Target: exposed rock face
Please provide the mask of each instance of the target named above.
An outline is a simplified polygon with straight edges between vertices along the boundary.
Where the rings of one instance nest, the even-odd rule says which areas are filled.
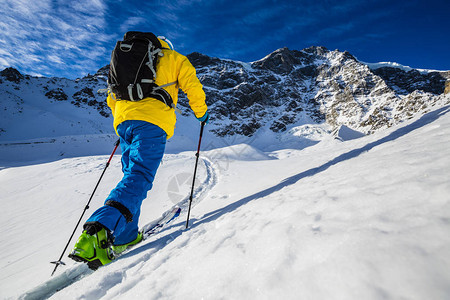
[[[301,119],[309,118],[316,122],[326,122],[333,127],[344,125],[369,133],[381,128],[390,126],[432,106],[441,99],[444,92],[447,73],[435,72],[423,74],[415,70],[408,72],[393,68],[381,68],[373,70],[358,61],[349,52],[330,51],[323,47],[312,47],[299,51],[282,48],[258,61],[251,63],[244,63],[210,57],[197,53],[187,56],[197,69],[198,75],[205,88],[208,104],[214,114],[214,132],[221,136],[237,134],[252,135],[261,127],[266,126],[275,132],[285,131],[289,125],[297,122]]]
[[[44,95],[50,99],[54,99],[60,101],[68,100],[68,96],[67,95],[64,91],[64,90],[60,88],[56,88],[47,92],[47,93]]]
[[[446,87],[445,88],[444,94],[450,94],[450,81],[449,79],[446,83]]]
[[[383,67],[373,71],[373,73],[383,78],[387,84],[399,94],[406,95],[418,90],[419,90],[437,95],[444,93],[446,78],[438,72],[423,74],[416,70],[406,71],[397,68],[387,67]]]

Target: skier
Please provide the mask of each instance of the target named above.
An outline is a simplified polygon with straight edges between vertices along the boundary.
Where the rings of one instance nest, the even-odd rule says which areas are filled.
[[[139,101],[127,101],[118,99],[113,92],[108,92],[107,103],[111,109],[114,120],[114,127],[120,139],[120,145],[122,152],[122,165],[123,177],[106,199],[104,205],[94,212],[83,226],[83,231],[69,256],[76,261],[86,262],[90,268],[95,269],[112,261],[115,254],[122,252],[128,247],[142,241],[142,235],[138,229],[138,223],[141,205],[152,185],[158,167],[163,157],[166,142],[174,133],[176,118],[174,107],[177,103],[179,87],[185,92],[189,100],[189,104],[198,120],[206,123],[209,119],[209,115],[205,100],[205,95],[202,85],[196,75],[196,70],[185,56],[173,50],[172,44],[162,37],[158,37],[162,47],[156,67],[155,83],[161,87],[171,96],[174,106],[169,108],[162,102],[150,97],[145,98]]]

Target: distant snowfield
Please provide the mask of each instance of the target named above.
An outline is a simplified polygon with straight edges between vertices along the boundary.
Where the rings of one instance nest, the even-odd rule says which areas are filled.
[[[366,65],[371,69],[376,69],[380,68],[385,67],[397,68],[407,72],[414,70],[416,70],[420,72],[421,73],[442,72],[447,72],[450,70],[443,70],[423,69],[418,69],[407,66],[405,66],[395,62],[386,62],[370,63],[359,61],[362,63]]]
[[[192,211],[190,229],[184,230],[186,214],[182,214],[171,226],[114,262],[55,294],[51,299],[450,299],[450,160],[450,107],[446,106],[376,134],[342,142],[330,137],[302,149],[282,149],[265,153],[253,144],[238,144],[222,148],[210,147],[206,138],[199,170],[199,184],[213,177],[214,184],[208,184]],[[2,210],[0,229],[2,252],[0,259],[0,298],[16,298],[49,278],[53,267],[49,262],[58,258],[106,162],[115,137],[90,137],[90,146],[103,141],[102,155],[76,156],[76,152],[59,160],[52,159],[55,152],[49,144],[1,145],[0,195]],[[190,191],[188,176],[192,173],[195,159],[193,151],[181,151],[195,148],[195,132],[190,142],[187,133],[182,133],[179,142],[174,138],[158,172],[154,187],[143,204],[141,223],[154,220]],[[121,177],[120,160],[116,155],[95,196],[87,215],[100,205]],[[31,153],[31,146],[36,152],[46,148],[33,162],[9,161],[4,158],[12,153]],[[57,273],[76,264],[65,257],[66,264]],[[56,138],[55,145],[67,138]]]

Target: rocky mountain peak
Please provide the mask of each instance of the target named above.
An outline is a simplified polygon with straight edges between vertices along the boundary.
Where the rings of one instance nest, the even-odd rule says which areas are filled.
[[[191,63],[200,68],[202,67],[206,67],[211,66],[220,62],[220,59],[211,57],[208,56],[197,52],[194,52],[186,56],[188,57],[188,58]]]
[[[105,76],[107,77],[109,73],[109,71],[110,65],[107,65],[98,70],[95,74],[97,76]]]
[[[6,79],[8,81],[14,82],[15,83],[19,83],[24,77],[18,70],[12,67],[9,67],[0,72],[0,75]]]
[[[326,47],[320,46],[313,46],[306,48],[301,51],[303,52],[318,56],[323,56],[330,52]]]
[[[292,71],[295,65],[301,64],[301,60],[297,56],[295,52],[290,50],[286,47],[277,50],[260,60],[252,63],[252,67],[254,68],[271,70],[271,71],[282,74],[286,74]]]

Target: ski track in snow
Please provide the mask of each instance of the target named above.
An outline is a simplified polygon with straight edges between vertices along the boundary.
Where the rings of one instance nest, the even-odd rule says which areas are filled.
[[[192,205],[191,209],[193,208],[205,198],[209,191],[211,191],[218,181],[218,170],[214,166],[212,162],[208,158],[200,157],[205,167],[206,171],[206,178],[202,183],[198,184],[194,191]],[[189,196],[188,196],[177,204],[182,210],[183,212],[187,212],[188,207],[189,203]]]

